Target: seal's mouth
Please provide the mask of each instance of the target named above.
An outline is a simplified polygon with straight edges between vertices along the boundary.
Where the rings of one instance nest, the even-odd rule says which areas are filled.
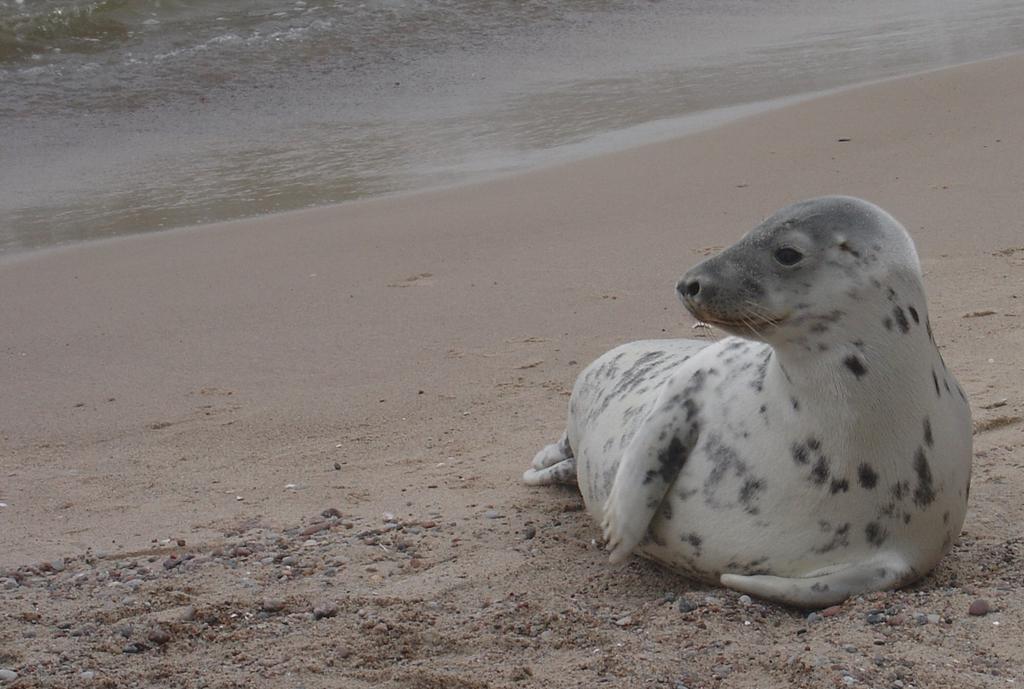
[[[761,338],[774,330],[787,320],[789,313],[778,317],[772,317],[748,312],[738,315],[734,318],[724,318],[709,314],[701,309],[695,308],[687,304],[687,308],[694,317],[699,321],[726,331],[743,336]]]

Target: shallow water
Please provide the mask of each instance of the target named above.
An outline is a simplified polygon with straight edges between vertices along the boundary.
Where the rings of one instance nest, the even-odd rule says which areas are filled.
[[[685,132],[696,113],[1024,50],[1024,3],[1001,0],[903,0],[851,3],[840,0],[689,0],[681,3],[632,0],[434,0],[296,1],[110,0],[103,2],[55,0],[0,1],[0,251],[11,252],[41,246],[253,215],[459,181]]]

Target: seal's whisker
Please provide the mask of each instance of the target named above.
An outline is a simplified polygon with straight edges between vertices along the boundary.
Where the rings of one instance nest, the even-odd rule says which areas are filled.
[[[768,325],[773,326],[777,325],[779,321],[776,317],[772,316],[764,307],[749,300],[744,300],[744,304],[747,308],[749,312],[756,316],[759,320]]]

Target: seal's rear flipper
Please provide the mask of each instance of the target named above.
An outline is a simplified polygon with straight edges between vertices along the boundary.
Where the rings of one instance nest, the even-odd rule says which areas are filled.
[[[818,609],[839,603],[852,596],[892,588],[907,583],[914,578],[912,568],[907,565],[901,556],[894,554],[884,554],[862,562],[836,566],[814,572],[805,577],[792,578],[764,575],[751,575],[723,574],[719,580],[723,586],[768,600],[806,609]]]
[[[545,468],[541,469],[530,468],[524,472],[522,479],[525,484],[535,486],[557,484],[577,485],[576,462],[575,458],[570,457]]]
[[[576,464],[573,451],[568,440],[567,433],[563,433],[559,442],[545,446],[537,453],[532,461],[531,466],[523,475],[523,481],[528,485],[549,485],[555,483],[575,485],[577,481],[576,476]]]

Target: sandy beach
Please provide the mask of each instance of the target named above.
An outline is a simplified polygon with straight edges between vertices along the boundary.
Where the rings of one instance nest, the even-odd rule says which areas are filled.
[[[850,89],[664,143],[472,185],[30,253],[0,261],[0,668],[17,673],[16,687],[97,686],[493,688],[506,687],[1001,687],[1024,683],[1024,506],[1024,203],[1023,56],[1013,56]],[[965,532],[934,573],[910,589],[856,599],[815,618],[688,581],[642,560],[610,566],[575,490],[526,488],[519,479],[535,451],[561,434],[569,390],[581,366],[619,342],[652,337],[693,337],[693,322],[676,301],[672,286],[686,269],[791,201],[827,193],[858,195],[885,207],[911,230],[922,259],[936,340],[971,400],[976,425],[974,479]],[[988,615],[967,614],[976,599],[989,601]]]

